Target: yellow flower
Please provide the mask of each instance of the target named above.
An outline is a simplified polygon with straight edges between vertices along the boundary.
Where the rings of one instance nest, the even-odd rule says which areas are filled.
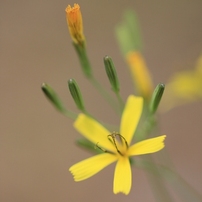
[[[66,12],[66,17],[69,30],[71,36],[74,43],[79,44],[83,44],[85,40],[85,38],[83,34],[83,28],[82,17],[80,9],[80,6],[78,4],[74,4],[74,5],[72,8],[69,4],[65,10]]]
[[[142,96],[147,99],[149,99],[150,98],[153,91],[153,85],[152,80],[150,74],[143,57],[142,56],[140,52],[132,51],[131,51],[126,54],[126,59],[132,74],[133,80],[137,89],[141,96]]]
[[[180,105],[196,101],[202,99],[202,55],[201,55],[198,60],[195,69],[191,70],[187,70],[181,71],[173,75],[169,82],[167,84],[165,93],[163,97],[161,110],[164,111],[171,109],[179,105]]]
[[[126,103],[126,105],[122,115],[120,127],[120,133],[115,132],[111,133],[99,123],[93,119],[83,114],[80,114],[74,124],[74,127],[86,138],[95,144],[97,148],[101,149],[104,153],[91,157],[76,164],[72,166],[69,170],[73,175],[75,181],[81,181],[91,177],[113,162],[117,161],[114,176],[114,181],[113,192],[116,194],[121,192],[127,195],[130,191],[132,183],[132,175],[130,162],[129,157],[137,155],[152,153],[156,152],[160,150],[164,147],[164,143],[165,135],[154,138],[148,139],[137,143],[130,146],[132,139],[133,135],[135,131],[142,112],[143,104],[143,98],[130,95]]]

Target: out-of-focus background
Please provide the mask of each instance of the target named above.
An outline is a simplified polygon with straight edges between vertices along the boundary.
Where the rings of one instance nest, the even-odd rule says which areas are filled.
[[[41,82],[47,82],[55,89],[68,108],[77,111],[67,87],[67,80],[74,77],[80,86],[88,109],[100,119],[113,124],[119,124],[118,118],[103,99],[83,76],[67,28],[64,10],[68,4],[73,5],[74,1],[56,0],[26,0],[15,0],[2,1],[0,9],[1,31],[0,45],[1,49],[0,60],[0,84],[1,92],[0,101],[0,198],[0,202],[34,202],[38,201],[59,202],[69,201],[73,202],[84,201],[114,201],[118,202],[125,201],[155,201],[151,188],[143,171],[133,167],[133,184],[131,192],[127,197],[121,194],[113,195],[112,190],[114,164],[108,167],[98,174],[87,180],[76,184],[68,170],[72,164],[92,155],[74,145],[74,141],[81,136],[73,129],[72,120],[66,118],[57,112],[46,99],[40,88]],[[85,34],[87,41],[87,47],[95,75],[104,86],[110,90],[109,83],[104,71],[103,56],[110,55],[114,60],[121,83],[121,93],[124,99],[133,91],[133,87],[128,70],[119,49],[114,33],[115,25],[121,21],[123,12],[128,8],[134,9],[138,16],[144,44],[144,55],[154,79],[155,84],[162,82],[166,83],[171,75],[176,71],[184,69],[193,68],[196,60],[202,51],[202,11],[202,0],[177,0],[164,1],[156,0],[152,1],[130,0],[104,1],[81,0],[76,2],[80,4],[83,16]],[[179,173],[198,191],[202,192],[202,165],[201,154],[202,128],[201,124],[202,116],[202,104],[198,102],[174,109],[164,114],[160,114],[161,128],[160,134],[167,134],[166,147]]]

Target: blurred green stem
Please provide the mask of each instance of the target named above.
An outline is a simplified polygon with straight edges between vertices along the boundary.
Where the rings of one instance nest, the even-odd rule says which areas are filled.
[[[77,118],[78,114],[75,113],[70,111],[65,110],[65,111],[62,112],[63,115],[73,120],[75,120]]]
[[[180,174],[175,171],[171,167],[173,168],[173,164],[168,154],[164,152],[163,158],[160,159],[160,162],[163,162],[164,165],[157,165],[153,159],[149,157],[148,157],[146,162],[145,160],[141,163],[140,168],[143,164],[144,169],[146,169],[151,174],[148,177],[151,182],[157,185],[165,196],[168,197],[166,191],[165,193],[166,188],[164,182],[162,182],[163,178],[166,182],[170,183],[171,188],[177,193],[179,193],[180,196],[183,202],[188,202],[192,201],[197,202],[201,202],[202,200],[202,195],[197,191],[187,182],[180,176]],[[153,130],[157,128],[157,124],[155,115],[149,115],[145,122],[144,123],[141,130],[135,135],[137,141],[140,141],[146,138],[151,134]],[[157,194],[159,189],[154,189]],[[151,175],[155,176],[154,177],[150,176]],[[166,200],[161,200],[164,201]]]
[[[114,100],[112,98],[102,86],[98,81],[94,78],[91,66],[87,53],[87,51],[84,43],[83,46],[79,46],[78,44],[73,43],[74,46],[78,56],[83,72],[84,73],[86,77],[92,84],[92,85],[96,87],[96,88],[100,93],[107,101],[111,106],[117,113],[121,113],[115,104]]]
[[[134,137],[137,142],[140,141],[141,141],[147,138],[151,133],[157,125],[156,118],[154,115],[149,115],[141,127],[142,128],[138,130]]]
[[[124,108],[125,104],[122,98],[121,97],[119,92],[115,92],[117,98],[119,103],[121,113],[122,113]]]
[[[108,93],[95,78],[93,76],[88,78],[89,80],[92,84],[92,85],[96,87],[96,88],[100,93],[108,102],[113,109],[118,113],[121,115],[119,108],[115,105],[115,102]]]
[[[150,170],[148,171],[150,172],[146,172],[148,178],[151,186],[154,191],[154,192],[156,196],[157,201],[162,202],[169,202],[173,201],[172,197],[167,188],[164,181],[162,179],[160,174],[159,173],[158,168],[155,163],[152,163],[148,165],[150,167],[146,169]],[[151,158],[151,156],[147,156],[147,158],[153,161]]]
[[[158,179],[162,180],[162,179],[166,180],[166,182],[170,183],[171,187],[175,192],[180,193],[180,195],[182,199],[183,202],[190,202],[192,201],[197,202],[201,202],[202,200],[202,195],[197,191],[178,174],[178,173],[171,169],[166,166],[158,164],[155,165],[153,159],[151,158],[147,158],[147,160],[143,159],[139,160],[141,159],[135,161],[135,166],[142,168],[149,172],[151,172],[149,173],[155,177],[153,177],[154,183],[155,183],[159,184]],[[163,186],[165,186],[164,184],[163,182]]]

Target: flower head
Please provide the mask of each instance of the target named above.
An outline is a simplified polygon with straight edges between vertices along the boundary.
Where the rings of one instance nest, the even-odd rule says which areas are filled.
[[[80,114],[74,124],[74,127],[85,137],[96,145],[100,149],[104,152],[103,153],[89,158],[78,163],[70,167],[70,171],[73,175],[75,181],[81,181],[86,179],[94,175],[110,164],[116,161],[116,164],[114,176],[114,183],[113,192],[116,194],[121,192],[127,195],[130,191],[132,183],[132,175],[130,162],[129,157],[137,155],[152,153],[156,152],[160,150],[164,147],[164,143],[165,135],[154,138],[152,138],[139,142],[135,144],[131,145],[132,138],[135,131],[142,112],[143,104],[143,98],[131,95],[128,99],[125,106],[121,120],[120,127],[120,132],[115,132],[111,133],[99,123],[93,119],[83,114]]]
[[[162,111],[166,111],[180,105],[193,102],[202,99],[202,54],[198,59],[198,60],[194,69],[180,71],[174,74],[170,79],[166,86],[166,91],[162,101]]]
[[[83,44],[85,40],[85,38],[83,34],[83,28],[82,17],[80,9],[80,6],[78,4],[74,4],[74,5],[72,8],[69,4],[65,10],[66,12],[66,17],[69,30],[71,36],[74,43],[79,44]]]

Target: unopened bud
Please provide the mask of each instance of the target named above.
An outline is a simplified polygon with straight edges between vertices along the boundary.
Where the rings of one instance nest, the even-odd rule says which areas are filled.
[[[113,91],[117,93],[117,91],[118,93],[120,89],[119,88],[119,82],[116,71],[114,64],[111,58],[112,57],[106,56],[105,55],[104,60],[105,70],[107,74],[109,80]]]
[[[153,114],[155,113],[158,107],[162,97],[165,87],[165,85],[163,84],[158,84],[155,89],[152,95],[152,97],[150,103],[149,110],[150,108],[150,113]]]
[[[74,101],[78,109],[82,111],[86,111],[85,110],[83,99],[79,88],[78,85],[74,79],[70,79],[69,81],[68,79],[68,86],[73,99],[74,99]]]
[[[48,84],[44,83],[43,83],[41,87],[43,92],[44,92],[45,95],[56,108],[58,110],[62,112],[66,111],[65,110],[65,109],[60,99],[57,95],[56,93]]]
[[[82,15],[80,10],[80,6],[78,4],[74,4],[74,5],[72,8],[69,4],[65,10],[66,12],[66,17],[69,30],[71,36],[74,43],[83,46],[85,42],[85,38],[83,32],[83,28]]]

